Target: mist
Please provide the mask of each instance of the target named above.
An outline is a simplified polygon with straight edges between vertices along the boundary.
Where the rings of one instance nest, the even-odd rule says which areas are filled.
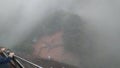
[[[119,32],[120,23],[119,25],[120,20],[120,16],[119,11],[120,13],[120,7],[119,3],[120,1],[116,0],[112,1],[114,0],[1,0],[0,3],[0,45],[11,48],[21,43],[32,35],[37,28],[39,28],[39,27],[44,19],[51,13],[55,12],[56,11],[62,11],[70,13],[77,14],[83,22],[82,22],[84,25],[84,30],[82,30],[87,37],[85,40],[90,40],[90,42],[86,41],[84,41],[85,45],[80,48],[80,50],[76,50],[77,53],[80,57],[80,66],[78,67],[85,68],[119,68],[120,66],[120,42],[120,35],[119,37],[120,31]],[[87,54],[85,55],[81,55],[79,51],[85,52]],[[73,47],[76,48],[76,47],[77,46]]]

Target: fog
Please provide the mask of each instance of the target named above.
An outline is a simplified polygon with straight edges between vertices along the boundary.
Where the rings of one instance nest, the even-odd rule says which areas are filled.
[[[90,42],[85,41],[86,45],[83,46],[82,50],[82,52],[86,52],[88,54],[86,55],[82,55],[79,60],[81,65],[78,67],[89,68],[119,68],[120,66],[120,42],[120,35],[119,37],[120,31],[119,32],[120,23],[119,25],[120,19],[120,13],[119,15],[120,9],[119,0],[75,0],[1,0],[0,3],[0,45],[10,48],[17,45],[21,43],[25,40],[32,35],[32,34],[41,24],[44,18],[45,20],[46,18],[46,16],[56,11],[62,11],[70,13],[77,14],[83,22],[82,22],[84,25],[84,32],[87,37],[86,41],[87,40],[90,39]],[[79,50],[77,50],[78,54],[80,53]],[[91,47],[93,48],[89,48],[89,46]]]

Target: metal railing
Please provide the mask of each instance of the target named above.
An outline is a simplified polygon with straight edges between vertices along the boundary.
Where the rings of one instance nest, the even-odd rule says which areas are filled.
[[[12,65],[13,68],[27,68],[19,60],[21,60],[22,62],[25,62],[35,67],[35,68],[43,68],[43,67],[36,64],[25,59],[20,57],[20,56],[14,55],[10,63]],[[3,54],[5,57],[8,57],[9,54],[11,51],[9,49],[7,49],[5,51],[3,51]],[[18,59],[20,59],[18,60]]]

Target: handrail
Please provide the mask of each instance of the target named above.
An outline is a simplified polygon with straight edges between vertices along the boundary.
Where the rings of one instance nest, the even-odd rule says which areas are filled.
[[[25,68],[23,64],[22,66],[22,62],[21,64],[19,60],[16,59],[19,59],[32,65],[38,68],[44,68],[34,63],[20,57],[21,56],[14,55],[13,57],[13,61],[21,68]],[[8,55],[11,51],[9,49],[5,49],[7,50],[3,51],[3,53],[7,58]],[[14,68],[16,68],[15,65]]]
[[[26,62],[38,68],[44,68],[40,66],[27,60],[20,57],[16,55],[14,55],[14,57]]]

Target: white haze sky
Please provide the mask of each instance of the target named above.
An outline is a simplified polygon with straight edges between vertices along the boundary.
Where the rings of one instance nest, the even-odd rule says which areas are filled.
[[[86,26],[85,31],[90,37],[94,43],[93,43],[94,48],[98,52],[94,54],[97,55],[92,58],[92,59],[96,61],[96,62],[104,58],[108,58],[109,55],[112,60],[114,56],[117,60],[120,60],[120,23],[119,25],[120,19],[120,1],[118,0],[0,0],[0,44],[6,46],[6,47],[10,47],[18,44],[21,42],[30,35],[41,21],[45,18],[46,15],[53,11],[60,10],[77,14],[86,22]],[[98,58],[97,60],[95,59],[94,58]],[[118,68],[120,67],[115,67]],[[106,59],[105,61],[107,61]],[[113,68],[115,68],[114,66]],[[38,21],[40,22],[37,22]],[[120,66],[120,63],[119,64]]]

